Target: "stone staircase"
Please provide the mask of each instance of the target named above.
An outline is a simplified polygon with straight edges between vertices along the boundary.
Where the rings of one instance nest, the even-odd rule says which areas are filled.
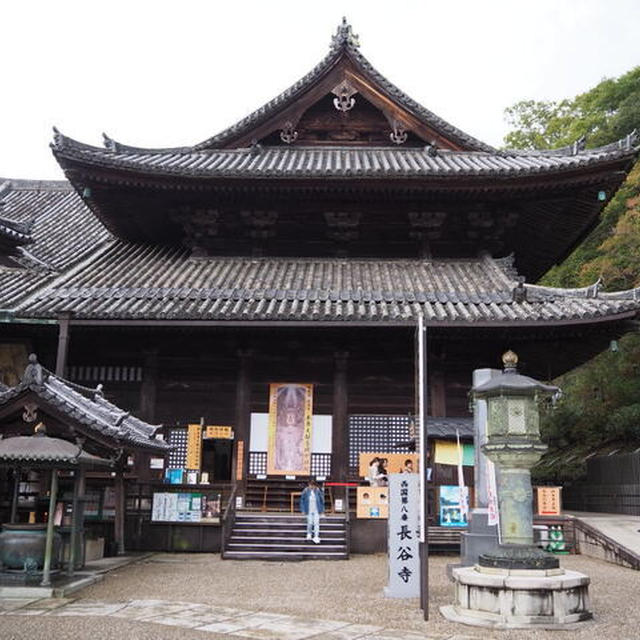
[[[323,515],[320,521],[320,544],[315,544],[311,541],[306,540],[306,518],[301,515],[293,515],[241,512],[237,512],[230,536],[226,544],[222,555],[223,559],[271,560],[286,561],[311,560],[348,560],[348,531],[346,519],[341,515]]]

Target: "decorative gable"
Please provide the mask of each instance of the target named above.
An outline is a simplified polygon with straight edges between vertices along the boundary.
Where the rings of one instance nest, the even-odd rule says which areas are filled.
[[[370,146],[432,146],[436,148],[457,151],[491,151],[491,147],[462,132],[412,100],[380,74],[360,52],[358,39],[345,19],[333,37],[330,52],[312,71],[287,90],[240,122],[197,146],[198,150],[242,148],[257,143],[273,145],[323,145],[348,144]]]

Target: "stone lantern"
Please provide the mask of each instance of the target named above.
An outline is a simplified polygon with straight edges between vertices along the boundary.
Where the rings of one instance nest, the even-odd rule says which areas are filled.
[[[566,628],[591,620],[588,592],[589,577],[581,573],[560,568],[558,558],[533,545],[533,499],[530,470],[547,448],[540,440],[539,425],[539,402],[557,393],[559,389],[519,374],[516,368],[518,357],[510,350],[503,355],[504,372],[471,389],[473,398],[487,400],[487,441],[481,448],[496,467],[500,530],[500,543],[492,550],[480,555],[477,566],[454,568],[452,574],[455,585],[455,604],[440,608],[446,619],[473,625],[500,628]]]
[[[504,372],[471,390],[473,397],[486,399],[487,405],[487,441],[482,448],[484,452],[497,468],[501,544],[495,550],[480,556],[479,565],[506,568],[530,569],[553,568],[559,566],[557,558],[533,546],[533,496],[530,475],[530,470],[538,461],[548,447],[540,441],[539,422],[539,402],[559,392],[557,387],[547,385],[518,373],[516,367],[518,360],[517,355],[510,350],[503,354]]]

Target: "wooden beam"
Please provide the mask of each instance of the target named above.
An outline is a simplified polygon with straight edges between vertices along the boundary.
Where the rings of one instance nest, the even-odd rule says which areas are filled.
[[[45,548],[45,553],[43,571],[43,577],[40,586],[47,587],[51,585],[50,573],[52,562],[54,527],[54,518],[56,505],[58,484],[58,473],[56,469],[51,469],[51,480],[49,506],[47,525]]]
[[[154,423],[155,419],[157,392],[158,368],[158,349],[144,352],[144,358],[142,378],[142,382],[140,390],[140,418],[152,424]]]
[[[55,372],[57,376],[63,378],[68,356],[69,340],[70,314],[63,314],[58,319],[59,330]]]
[[[124,536],[125,508],[125,498],[124,473],[120,468],[116,473],[114,484],[115,494],[115,507],[114,530],[114,535],[117,547],[117,555],[124,555],[125,551]]]
[[[67,572],[68,576],[73,576],[75,571],[75,566],[77,559],[77,549],[83,527],[83,514],[84,508],[82,499],[84,498],[85,472],[84,468],[80,467],[74,471],[74,481],[72,503],[72,518],[69,548],[69,558]],[[81,558],[81,566],[84,562],[84,558]]]
[[[250,443],[251,381],[251,371],[253,352],[248,349],[240,349],[238,353],[238,366],[236,382],[235,430],[235,445],[233,453],[232,466],[233,481],[238,487],[238,494],[241,495],[246,482],[248,470]],[[241,465],[242,471],[242,480],[238,480],[236,472]],[[238,443],[243,441],[243,445],[239,451]]]
[[[347,377],[348,357],[348,352],[335,352],[334,358],[333,399],[332,432],[332,447],[331,478],[338,482],[346,482],[348,473],[348,381]],[[349,508],[349,504],[345,504],[345,509]]]

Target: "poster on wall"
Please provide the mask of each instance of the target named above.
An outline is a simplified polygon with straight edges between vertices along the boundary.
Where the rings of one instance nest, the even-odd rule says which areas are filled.
[[[389,501],[388,497],[389,493],[388,487],[357,487],[357,518],[369,518],[384,519],[388,518]]]
[[[412,453],[365,452],[359,454],[359,477],[372,479],[382,475],[387,476],[394,473],[419,473],[418,460],[418,454]]]
[[[269,387],[269,416],[267,470],[268,475],[310,475],[313,396],[313,385],[296,383],[271,383]]]
[[[439,487],[440,492],[439,505],[439,514],[440,526],[453,527],[467,527],[466,513],[461,502],[461,488],[457,485],[443,485]],[[467,497],[465,499],[468,504],[468,487],[461,487]]]

